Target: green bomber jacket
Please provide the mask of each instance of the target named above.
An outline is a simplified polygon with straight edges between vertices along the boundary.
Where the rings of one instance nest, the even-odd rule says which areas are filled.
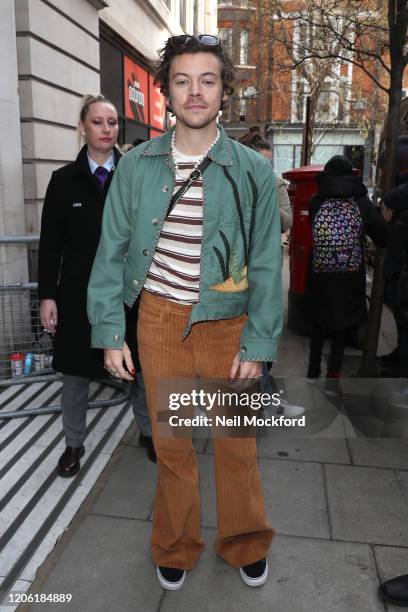
[[[282,323],[282,304],[280,219],[273,172],[269,163],[263,156],[229,138],[219,125],[220,137],[208,155],[212,161],[203,174],[203,232],[200,269],[199,298],[192,310],[182,338],[187,336],[193,325],[201,321],[228,319],[247,312],[248,317],[241,334],[240,347],[240,361],[274,361]],[[144,286],[175,184],[174,166],[171,154],[171,130],[166,134],[142,144],[129,152],[120,160],[111,183],[104,210],[101,236],[88,287],[88,316],[92,329],[92,347],[119,349],[124,345],[125,325],[123,302],[131,306]]]

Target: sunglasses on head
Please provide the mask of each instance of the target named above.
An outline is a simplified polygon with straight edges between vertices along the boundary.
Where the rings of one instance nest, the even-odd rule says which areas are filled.
[[[201,34],[199,35],[178,35],[168,38],[167,44],[173,46],[181,44],[187,44],[191,39],[195,39],[201,44],[207,46],[219,46],[221,43],[220,38],[215,35]]]

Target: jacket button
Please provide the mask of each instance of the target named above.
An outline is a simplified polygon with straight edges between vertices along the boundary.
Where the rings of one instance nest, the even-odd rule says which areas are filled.
[[[134,286],[138,286],[139,282],[138,280],[133,280],[133,284]]]
[[[247,352],[247,348],[246,347],[242,347],[241,349],[241,353],[244,354]]]
[[[162,192],[167,192],[169,191],[169,187],[167,185],[163,185],[162,188]]]
[[[152,224],[155,226],[157,226],[159,222],[160,221],[156,218],[153,218],[152,220]]]
[[[148,249],[144,249],[143,251],[143,255],[145,256],[149,255],[149,253]]]
[[[119,338],[118,334],[115,334],[113,337],[113,339],[116,343],[119,339]]]

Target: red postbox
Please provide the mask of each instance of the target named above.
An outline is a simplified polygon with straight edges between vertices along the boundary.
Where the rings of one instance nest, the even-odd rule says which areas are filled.
[[[311,329],[305,316],[305,294],[308,265],[312,244],[312,235],[309,217],[309,202],[311,198],[317,191],[317,175],[324,170],[324,165],[310,165],[291,170],[283,173],[282,177],[290,182],[288,190],[293,212],[293,223],[290,234],[289,247],[290,284],[288,296],[288,327],[297,334],[308,335]],[[359,170],[353,168],[353,175],[361,174]]]
[[[308,334],[309,328],[304,312],[304,305],[308,263],[312,244],[312,237],[309,219],[309,202],[311,198],[317,191],[317,184],[316,177],[323,169],[323,165],[310,165],[282,173],[283,178],[291,182],[288,189],[293,212],[293,223],[290,234],[289,249],[290,284],[288,298],[288,327],[297,334]]]

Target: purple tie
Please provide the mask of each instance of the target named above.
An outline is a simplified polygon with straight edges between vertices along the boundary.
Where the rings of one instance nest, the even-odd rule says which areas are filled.
[[[109,174],[109,172],[106,168],[102,166],[98,166],[95,171],[94,173],[99,183],[101,191],[102,190]]]

